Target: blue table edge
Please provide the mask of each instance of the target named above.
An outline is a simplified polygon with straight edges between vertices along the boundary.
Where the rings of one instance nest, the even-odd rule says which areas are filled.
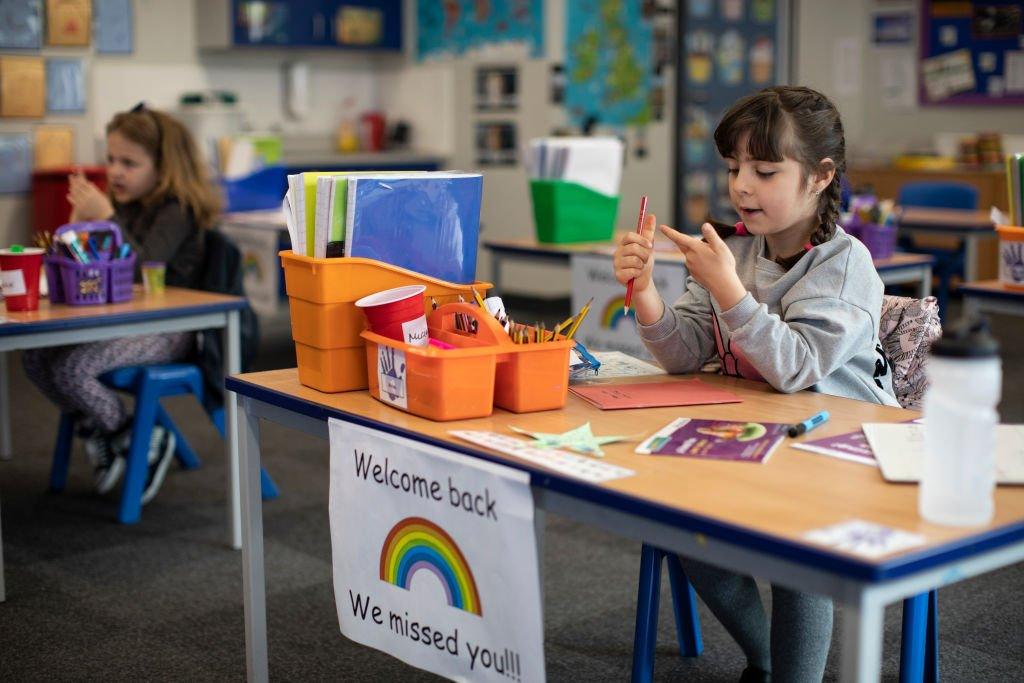
[[[326,420],[331,417],[510,467],[529,473],[531,485],[574,497],[716,539],[841,575],[871,582],[887,581],[945,565],[956,560],[999,548],[1024,540],[1024,521],[989,530],[980,535],[905,554],[876,564],[834,553],[825,548],[815,548],[651,502],[523,463],[513,462],[466,443],[455,443],[438,439],[257,385],[231,375],[225,379],[225,389],[261,402],[319,420]]]
[[[215,302],[171,308],[103,314],[51,320],[26,322],[8,321],[0,325],[0,337],[22,334],[27,332],[38,333],[136,323],[177,318],[214,313],[219,313],[243,309],[248,305],[246,299],[240,297],[236,300]]]

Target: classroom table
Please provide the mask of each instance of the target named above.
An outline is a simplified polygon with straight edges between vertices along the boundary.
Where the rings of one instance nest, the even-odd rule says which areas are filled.
[[[502,286],[502,267],[508,261],[544,262],[570,265],[572,255],[579,253],[591,254],[596,253],[609,255],[614,252],[614,242],[595,242],[564,244],[544,244],[532,239],[517,239],[513,240],[484,240],[483,245],[491,254],[491,279],[497,292],[504,293]],[[930,294],[934,258],[928,255],[897,253],[890,257],[873,261],[884,285],[908,283],[916,283],[920,299]],[[656,245],[656,259],[684,263],[683,257],[673,245],[659,241]]]
[[[0,326],[0,459],[11,459],[11,434],[7,355],[8,351],[84,343],[131,336],[213,329],[223,329],[225,377],[240,371],[240,341],[239,312],[246,304],[244,298],[168,286],[163,294],[146,296],[140,286],[136,284],[133,299],[124,303],[83,306],[51,305],[47,299],[41,299],[38,311],[0,312],[3,322]],[[241,548],[241,533],[238,464],[238,445],[235,415],[237,401],[233,393],[228,390],[225,394],[225,451],[229,465],[228,491],[230,544],[234,548]],[[4,599],[2,552],[2,537],[0,537],[0,602]]]
[[[885,484],[876,468],[796,450],[784,442],[764,465],[635,455],[633,442],[605,446],[607,462],[634,470],[636,475],[595,485],[453,438],[450,429],[488,430],[508,434],[510,424],[546,432],[562,432],[589,420],[602,433],[648,435],[681,414],[691,417],[793,423],[826,408],[832,419],[808,436],[814,438],[854,431],[864,422],[900,422],[919,416],[916,412],[814,393],[778,394],[765,384],[711,374],[701,379],[739,394],[742,404],[603,412],[570,394],[565,409],[518,416],[498,409],[488,418],[441,423],[412,416],[373,399],[366,390],[325,395],[299,384],[295,368],[228,377],[227,387],[239,395],[238,425],[242,458],[243,570],[247,671],[249,681],[268,681],[266,608],[262,508],[260,493],[260,420],[267,420],[328,439],[328,418],[335,418],[528,472],[537,507],[640,541],[795,588],[829,596],[842,606],[841,664],[843,681],[877,681],[880,669],[884,605],[1024,560],[1024,489],[1000,486],[995,493],[995,517],[988,526],[969,528],[944,527],[924,522],[917,514],[917,486]],[[813,544],[802,537],[807,531],[854,518],[922,535],[924,544],[872,560]],[[622,591],[636,591],[635,578],[623,578]],[[663,376],[625,381],[661,381]]]
[[[961,239],[964,245],[964,280],[968,282],[978,280],[978,243],[984,239],[996,239],[997,235],[990,211],[953,209],[938,209],[908,207],[897,209],[898,225],[900,231],[949,236]]]
[[[1020,316],[1024,316],[1024,290],[1016,290],[1008,288],[999,280],[988,280],[963,284],[958,291],[962,293],[964,300],[964,312],[968,315],[976,315],[980,313],[996,313]]]

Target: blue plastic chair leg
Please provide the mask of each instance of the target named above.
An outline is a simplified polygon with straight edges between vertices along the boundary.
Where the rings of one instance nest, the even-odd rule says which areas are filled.
[[[938,681],[937,591],[933,590],[904,600],[899,683],[917,683],[923,681],[930,683]]]
[[[641,551],[641,561],[638,592],[633,654],[632,679],[633,683],[646,683],[653,680],[654,661],[657,638],[658,613],[660,598],[661,554],[658,548],[643,543]]]
[[[696,592],[686,576],[677,555],[673,553],[665,554],[668,568],[670,585],[672,592],[678,642],[681,656],[688,657],[697,657],[702,653],[703,648],[697,604]]]
[[[266,468],[261,467],[261,496],[263,500],[273,500],[279,497],[280,493],[275,483],[265,469]]]
[[[162,405],[157,406],[156,422],[175,435],[175,456],[182,468],[188,470],[197,469],[201,464],[200,460],[188,442],[181,433]]]
[[[65,490],[75,423],[75,416],[71,413],[61,413],[57,436],[51,468],[50,481],[50,491],[59,492]]]
[[[137,523],[141,515],[141,499],[148,470],[147,458],[152,430],[156,420],[159,398],[152,388],[144,383],[137,396],[135,414],[132,426],[132,434],[118,515],[118,520],[123,524]]]
[[[928,612],[925,649],[924,675],[926,683],[938,683],[939,679],[938,644],[938,617],[937,588],[928,592]]]

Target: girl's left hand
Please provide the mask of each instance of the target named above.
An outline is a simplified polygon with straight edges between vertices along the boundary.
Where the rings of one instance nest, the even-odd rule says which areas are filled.
[[[114,214],[114,209],[109,199],[95,184],[78,174],[71,174],[69,178],[69,191],[67,198],[72,207],[72,220],[79,221],[101,220],[109,218]]]
[[[736,273],[736,264],[734,255],[710,224],[706,223],[701,228],[704,240],[681,233],[666,225],[660,225],[661,232],[674,242],[685,257],[687,268],[691,276],[715,298],[722,310],[729,310],[745,296],[746,290]]]

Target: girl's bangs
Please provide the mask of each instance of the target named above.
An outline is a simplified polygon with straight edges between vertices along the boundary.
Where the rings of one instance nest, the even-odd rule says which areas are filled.
[[[719,154],[724,158],[738,158],[740,152],[746,151],[751,159],[772,162],[781,162],[789,155],[792,139],[791,129],[777,102],[763,102],[746,104],[742,100],[725,115],[716,130],[714,136]],[[748,132],[747,150],[737,150],[740,139]]]

